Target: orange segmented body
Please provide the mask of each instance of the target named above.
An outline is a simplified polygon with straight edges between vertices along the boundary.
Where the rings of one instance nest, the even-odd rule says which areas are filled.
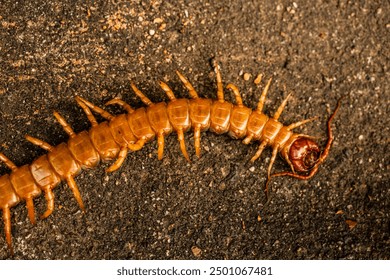
[[[251,160],[254,161],[260,157],[264,149],[268,146],[272,148],[272,155],[268,168],[266,188],[267,194],[269,179],[276,176],[289,176],[301,179],[310,179],[317,171],[319,166],[328,156],[333,137],[330,125],[340,105],[340,101],[328,121],[328,140],[322,152],[311,136],[293,133],[293,129],[314,120],[315,118],[304,120],[285,126],[278,120],[290,95],[284,100],[271,118],[262,112],[271,79],[267,83],[261,95],[256,109],[252,110],[243,104],[238,88],[232,84],[228,84],[226,88],[232,91],[236,100],[235,104],[225,101],[221,76],[218,65],[215,69],[217,82],[217,100],[200,98],[190,82],[179,71],[177,74],[190,94],[191,99],[182,98],[178,99],[166,83],[160,82],[161,87],[169,97],[169,102],[152,103],[132,82],[131,88],[147,107],[135,109],[120,99],[113,99],[105,105],[121,105],[128,113],[115,116],[80,97],[76,97],[76,101],[85,113],[92,126],[90,130],[76,133],[59,113],[55,112],[54,115],[69,136],[69,140],[54,147],[43,141],[27,135],[25,139],[49,152],[36,159],[29,165],[18,167],[1,152],[0,159],[11,169],[11,173],[0,176],[0,206],[3,212],[4,230],[9,251],[13,254],[11,235],[11,217],[10,208],[25,200],[31,223],[35,223],[35,215],[33,199],[44,192],[47,203],[47,209],[40,217],[47,218],[54,211],[54,198],[53,189],[62,181],[66,181],[81,209],[84,210],[83,201],[74,178],[83,169],[95,167],[102,160],[116,160],[106,171],[111,172],[120,168],[129,151],[138,151],[147,143],[157,138],[158,159],[163,159],[164,138],[175,130],[179,141],[180,148],[185,158],[190,161],[185,144],[184,133],[192,128],[194,132],[194,143],[196,155],[200,157],[201,144],[200,139],[201,132],[209,129],[217,134],[228,133],[233,139],[243,139],[242,143],[260,142],[259,148]],[[271,174],[272,167],[278,151],[291,167],[291,171]],[[107,121],[98,123],[91,111],[103,116]]]

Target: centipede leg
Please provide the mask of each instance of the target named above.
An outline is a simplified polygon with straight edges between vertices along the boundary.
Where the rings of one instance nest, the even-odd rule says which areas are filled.
[[[2,153],[0,153],[0,159],[8,168],[12,170],[16,170],[17,168],[17,166],[7,157]]]
[[[81,99],[77,96],[76,95],[75,99],[79,106],[82,108],[86,115],[92,126],[93,127],[97,126],[98,124],[98,123],[92,113],[89,107],[84,103],[83,103],[82,99]]]
[[[66,179],[66,181],[69,187],[72,191],[75,198],[78,203],[79,207],[81,208],[83,212],[85,212],[85,208],[82,200],[81,195],[78,189],[78,187],[72,176],[68,176]]]
[[[54,193],[53,193],[50,185],[48,186],[46,186],[44,190],[45,194],[45,198],[47,202],[47,210],[39,217],[42,219],[44,219],[51,215],[54,209]]]
[[[131,143],[127,144],[127,147],[132,151],[137,151],[141,149],[142,149],[142,148],[146,142],[145,139],[140,139],[135,143]]]
[[[136,95],[138,96],[145,105],[149,106],[153,104],[153,102],[137,88],[134,83],[131,83],[131,86]]]
[[[196,154],[199,159],[200,157],[201,151],[200,147],[201,131],[200,125],[198,125],[194,127],[194,145]]]
[[[251,158],[251,162],[253,162],[258,159],[261,155],[265,147],[267,146],[268,142],[267,140],[264,140],[260,145],[254,156]]]
[[[267,182],[269,181],[271,177],[271,173],[272,167],[275,161],[279,148],[279,146],[275,146],[272,151],[272,154],[270,162],[268,167],[267,178]],[[268,185],[266,182],[266,186],[265,191],[267,198],[268,196]]]
[[[214,65],[214,70],[216,74],[217,88],[217,95],[218,101],[224,101],[224,95],[223,88],[222,79],[219,67],[219,66],[214,60],[213,67]]]
[[[106,107],[108,105],[112,105],[116,104],[119,105],[125,109],[129,114],[134,112],[134,109],[128,104],[124,101],[120,99],[116,98],[113,99],[105,103]]]
[[[308,119],[296,122],[296,123],[291,124],[287,126],[288,130],[291,130],[296,128],[305,124],[313,121],[317,119],[318,118],[316,115],[315,117]]]
[[[28,215],[31,223],[34,224],[36,223],[35,214],[34,206],[33,202],[33,198],[31,197],[27,197],[26,200],[26,206],[28,211]]]
[[[164,138],[164,133],[163,131],[159,131],[157,135],[158,151],[158,159],[161,160],[162,160],[163,156],[164,148],[165,139]]]
[[[128,148],[125,146],[123,147],[122,147],[120,151],[117,160],[105,171],[107,172],[111,172],[115,171],[120,168],[124,161],[126,157],[128,152]]]
[[[228,89],[232,90],[235,96],[236,102],[237,105],[239,106],[243,106],[243,103],[241,95],[237,86],[233,84],[229,83],[226,87]]]
[[[93,111],[97,113],[103,117],[104,118],[108,120],[112,120],[114,117],[114,116],[110,114],[110,113],[99,107],[84,99],[78,96],[76,98],[87,106]]]
[[[265,101],[267,93],[268,93],[269,88],[272,81],[272,78],[270,78],[267,83],[265,87],[262,92],[261,96],[260,96],[258,104],[256,110],[257,112],[261,113],[264,106]]]
[[[199,97],[196,91],[192,85],[185,76],[184,76],[178,71],[176,71],[176,73],[182,82],[189,92],[190,96],[195,99]]]
[[[73,130],[69,124],[66,121],[58,112],[54,112],[53,114],[57,120],[61,125],[65,131],[71,138],[75,136],[75,134]]]
[[[28,141],[33,144],[38,146],[47,151],[51,151],[53,150],[53,146],[52,146],[46,142],[42,140],[36,138],[26,134],[25,139]]]
[[[11,217],[10,210],[8,206],[6,206],[2,208],[3,214],[4,228],[6,239],[7,244],[11,254],[11,255],[15,254],[13,252],[12,242],[11,231]]]
[[[178,138],[180,144],[180,148],[184,156],[188,162],[192,162],[191,161],[188,155],[186,148],[184,136],[184,133],[182,129],[178,129],[180,130],[177,130]]]
[[[283,101],[281,105],[279,107],[275,113],[273,117],[276,120],[278,120],[286,105],[288,100],[292,94],[290,93]]]

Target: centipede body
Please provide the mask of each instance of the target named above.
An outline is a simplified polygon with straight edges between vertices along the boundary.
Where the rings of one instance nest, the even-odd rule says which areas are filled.
[[[141,150],[148,142],[157,141],[157,157],[161,160],[164,156],[165,137],[175,131],[180,149],[185,159],[190,162],[190,157],[187,151],[184,135],[189,130],[194,130],[194,146],[197,157],[201,156],[201,132],[208,130],[220,134],[228,133],[233,139],[241,139],[245,145],[255,141],[260,143],[256,153],[251,159],[252,162],[258,159],[265,148],[272,147],[272,156],[268,167],[266,193],[268,193],[268,183],[272,176],[289,176],[301,179],[310,179],[317,171],[319,166],[328,156],[333,137],[330,124],[340,104],[340,102],[328,122],[328,141],[325,148],[322,152],[311,136],[296,134],[292,130],[314,120],[314,118],[299,121],[286,126],[278,120],[287,103],[289,95],[281,104],[272,117],[263,113],[264,102],[271,83],[271,78],[266,84],[261,95],[256,109],[252,110],[244,105],[237,87],[231,83],[225,87],[233,92],[235,99],[235,104],[225,101],[221,73],[216,65],[217,93],[217,100],[200,97],[190,82],[181,73],[177,72],[179,78],[189,92],[191,99],[177,97],[166,83],[160,81],[160,86],[169,98],[169,102],[154,103],[131,82],[131,88],[146,106],[135,109],[120,99],[113,99],[105,104],[121,106],[127,113],[114,115],[78,96],[75,101],[82,108],[91,124],[91,130],[76,133],[63,117],[56,111],[54,115],[69,137],[68,141],[55,146],[28,135],[25,138],[32,143],[44,149],[48,152],[34,160],[31,164],[17,166],[4,154],[0,152],[0,158],[12,173],[0,176],[0,206],[3,211],[4,229],[9,250],[13,254],[11,235],[11,216],[10,209],[22,201],[26,202],[29,218],[33,225],[36,221],[33,199],[44,194],[48,209],[41,215],[41,219],[49,217],[54,209],[55,200],[53,189],[63,181],[69,186],[80,208],[84,211],[85,207],[82,196],[74,179],[82,170],[96,167],[100,161],[114,161],[106,171],[113,172],[119,169],[129,153]],[[279,152],[290,166],[292,171],[272,174],[272,167]],[[101,116],[106,120],[98,123],[93,113]]]

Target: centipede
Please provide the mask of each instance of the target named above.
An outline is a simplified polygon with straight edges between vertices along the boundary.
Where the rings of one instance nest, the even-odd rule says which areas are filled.
[[[287,176],[302,180],[308,180],[316,174],[319,167],[328,156],[334,138],[331,124],[340,106],[341,99],[338,100],[337,105],[327,122],[327,141],[322,151],[312,136],[293,132],[294,129],[315,120],[317,117],[301,120],[285,126],[278,120],[286,105],[291,93],[285,98],[272,117],[263,113],[263,108],[272,79],[270,78],[263,89],[256,108],[254,110],[244,105],[238,87],[230,83],[225,88],[234,94],[235,104],[226,100],[219,66],[214,64],[217,88],[217,99],[201,98],[188,79],[178,71],[175,72],[192,98],[177,98],[167,83],[160,81],[159,85],[169,98],[168,102],[154,103],[131,82],[130,87],[146,106],[135,109],[121,99],[115,98],[109,101],[105,105],[116,105],[122,107],[125,113],[114,115],[79,96],[75,96],[75,101],[83,110],[91,125],[89,130],[76,133],[67,122],[57,111],[54,115],[69,137],[68,141],[53,146],[44,141],[29,135],[24,137],[30,142],[48,151],[30,164],[16,166],[7,156],[0,152],[0,160],[12,171],[0,177],[0,205],[3,215],[5,239],[10,255],[14,255],[11,232],[11,208],[24,201],[26,205],[29,219],[32,224],[36,223],[34,200],[43,193],[47,204],[47,209],[39,218],[44,219],[50,216],[54,209],[54,196],[53,189],[62,182],[66,182],[83,213],[85,208],[75,177],[83,170],[96,167],[101,161],[114,161],[105,171],[114,172],[121,167],[129,152],[141,150],[147,143],[157,140],[157,157],[160,161],[164,155],[164,140],[171,132],[176,132],[181,152],[185,159],[190,162],[190,158],[187,152],[184,133],[193,129],[195,154],[199,158],[201,154],[201,132],[209,130],[217,134],[227,133],[234,139],[242,140],[243,144],[260,143],[250,162],[254,162],[259,158],[266,147],[272,148],[272,154],[267,171],[267,178],[264,190],[268,195],[268,186],[272,177]],[[272,168],[278,153],[288,164],[291,170],[272,174]],[[93,113],[100,115],[105,120],[99,123]]]

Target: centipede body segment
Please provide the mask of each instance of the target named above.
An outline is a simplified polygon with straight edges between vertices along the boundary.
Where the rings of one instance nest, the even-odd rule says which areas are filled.
[[[185,76],[177,72],[179,78],[189,92],[191,99],[177,97],[166,83],[160,81],[160,86],[169,98],[169,102],[154,103],[131,82],[131,88],[147,107],[134,109],[121,99],[113,99],[105,105],[120,105],[127,114],[114,115],[78,96],[75,100],[85,113],[91,125],[91,130],[75,133],[69,124],[58,112],[54,112],[54,116],[69,136],[68,142],[53,146],[41,140],[28,135],[25,139],[47,151],[45,155],[39,157],[30,164],[19,167],[1,152],[0,160],[10,169],[12,173],[0,176],[0,205],[2,209],[6,242],[12,255],[13,253],[11,234],[11,214],[10,209],[22,201],[26,202],[29,218],[32,223],[36,222],[33,200],[43,192],[47,203],[47,210],[41,215],[41,219],[49,217],[54,209],[54,196],[53,189],[62,181],[66,181],[81,209],[86,209],[74,178],[84,169],[93,168],[102,160],[115,160],[106,172],[112,172],[120,168],[129,152],[140,150],[148,142],[157,139],[157,159],[163,159],[165,138],[174,131],[177,135],[181,152],[186,159],[190,161],[183,134],[192,129],[194,133],[194,144],[196,156],[201,157],[201,132],[209,130],[218,134],[228,133],[233,139],[241,139],[244,144],[259,142],[258,148],[251,161],[258,159],[266,147],[272,147],[272,154],[267,173],[266,194],[268,190],[268,184],[271,177],[282,176],[289,176],[301,179],[310,179],[317,171],[319,166],[328,156],[333,137],[330,125],[340,105],[340,101],[328,121],[328,141],[322,152],[311,136],[296,134],[292,130],[314,120],[314,118],[299,121],[286,126],[278,120],[286,105],[290,94],[284,100],[271,118],[262,112],[271,82],[270,78],[262,92],[256,109],[252,110],[244,105],[238,88],[231,83],[225,87],[233,92],[236,101],[235,105],[225,100],[221,74],[217,64],[215,68],[217,84],[217,100],[201,98]],[[271,174],[273,164],[279,152],[291,167],[291,171]],[[92,112],[100,115],[107,120],[98,124]]]

